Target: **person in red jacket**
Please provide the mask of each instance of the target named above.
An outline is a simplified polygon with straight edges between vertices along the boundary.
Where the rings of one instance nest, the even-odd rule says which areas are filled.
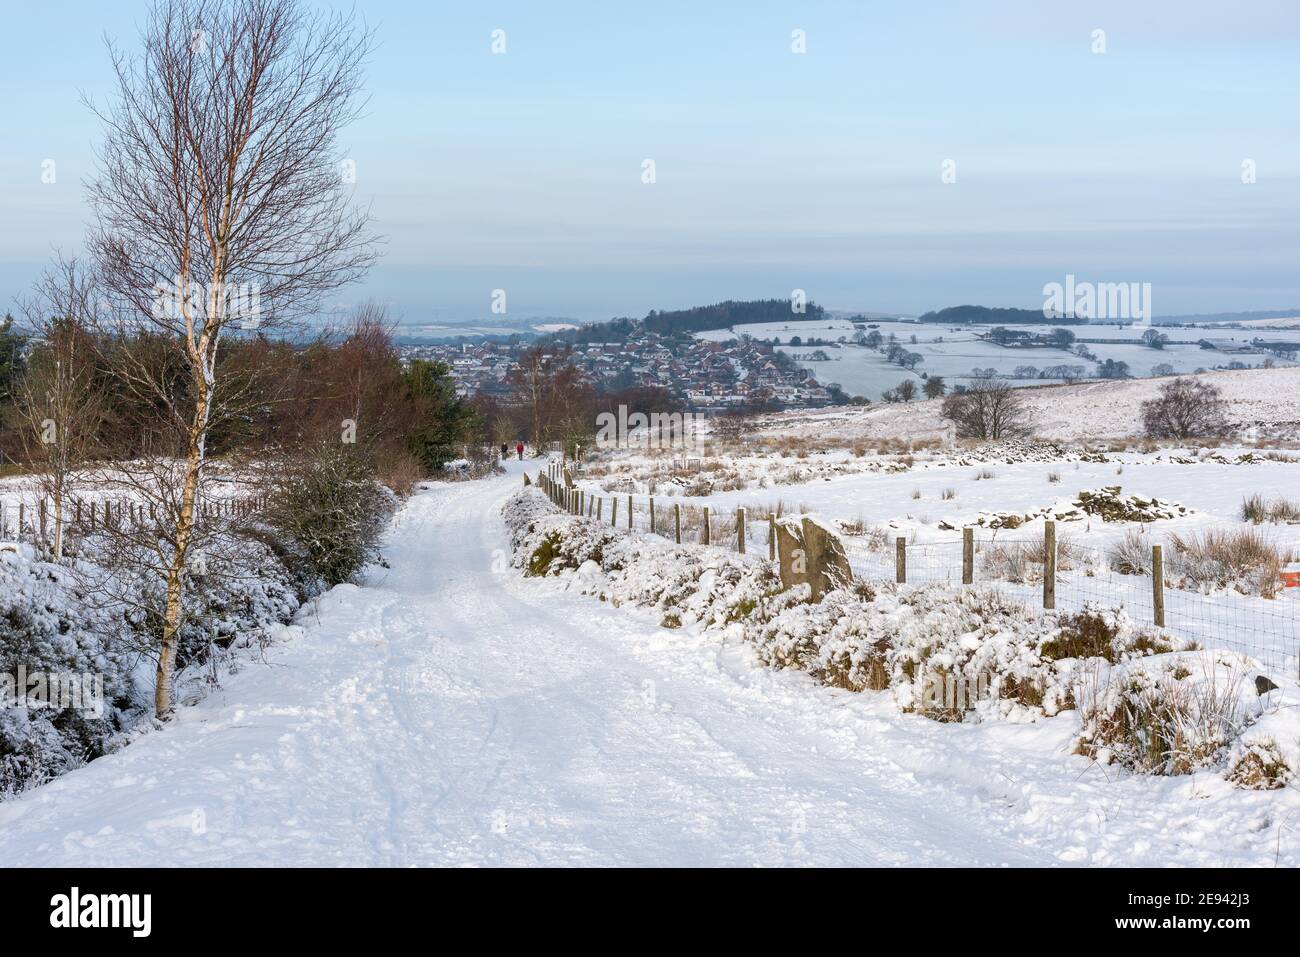
[[[521,440],[516,446],[516,450],[519,460],[522,461],[525,447]]]

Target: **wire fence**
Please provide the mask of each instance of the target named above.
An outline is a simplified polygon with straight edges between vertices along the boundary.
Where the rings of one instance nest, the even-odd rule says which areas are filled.
[[[1123,608],[1137,625],[1162,626],[1178,638],[1206,648],[1221,648],[1248,654],[1269,668],[1300,676],[1300,588],[1278,586],[1270,595],[1247,594],[1227,584],[1198,588],[1176,577],[1165,580],[1158,546],[1148,566],[1120,571],[1108,551],[1055,537],[1055,524],[1040,537],[1009,537],[995,530],[967,529],[954,539],[919,543],[871,529],[840,536],[855,577],[868,582],[991,584],[1031,604],[1069,614],[1094,606]],[[775,557],[774,514],[752,515],[742,508],[720,512],[708,507],[627,494],[597,494],[566,484],[562,470],[554,467],[541,476],[555,503],[572,512],[604,521],[622,530],[656,534],[683,544],[705,544],[764,557]],[[1054,566],[1054,574],[1047,574],[1049,560]]]
[[[118,529],[141,527],[160,524],[160,508],[154,504],[127,498],[103,499],[70,498],[57,506],[49,496],[30,499],[0,499],[0,540],[49,547],[56,528],[61,527],[65,534],[83,534],[107,527]],[[246,518],[265,507],[265,499],[259,496],[248,497],[201,500],[195,505],[195,520],[200,523],[217,518]]]

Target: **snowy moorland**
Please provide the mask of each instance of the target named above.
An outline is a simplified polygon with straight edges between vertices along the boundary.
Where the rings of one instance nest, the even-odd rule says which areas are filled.
[[[1139,437],[1142,433],[1141,402],[1154,398],[1165,379],[1134,379],[1029,388],[1022,393],[1037,424],[1034,434],[1043,439],[1110,439]],[[787,412],[767,418],[758,426],[762,432],[776,436],[811,436],[847,439],[853,438],[942,439],[950,436],[950,427],[940,416],[940,400],[932,400],[901,404],[879,404],[875,407]],[[1300,439],[1300,367],[1207,373],[1197,377],[1220,388],[1230,407],[1230,425],[1248,440]]]

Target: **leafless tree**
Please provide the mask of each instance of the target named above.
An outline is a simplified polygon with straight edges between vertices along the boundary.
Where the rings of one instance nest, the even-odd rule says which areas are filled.
[[[1159,397],[1142,402],[1141,412],[1146,435],[1157,438],[1188,438],[1221,436],[1227,428],[1226,404],[1218,387],[1194,378],[1180,377],[1161,385]]]
[[[107,408],[100,384],[96,347],[91,332],[100,295],[94,278],[77,260],[59,257],[38,281],[34,293],[22,306],[36,343],[14,388],[14,407],[18,417],[25,458],[36,476],[43,503],[48,498],[52,506],[53,542],[48,544],[57,562],[63,558],[66,520],[78,479],[96,447]]]
[[[160,719],[172,711],[171,685],[189,552],[204,484],[208,437],[218,416],[227,413],[218,361],[223,336],[237,334],[237,324],[262,329],[298,319],[328,292],[359,277],[375,256],[368,213],[353,207],[348,167],[337,154],[339,131],[358,114],[361,74],[372,40],[349,16],[309,12],[298,0],[160,0],[142,29],[140,52],[131,57],[109,45],[118,88],[110,105],[92,108],[105,125],[99,176],[88,188],[95,218],[89,244],[111,296],[121,342],[145,335],[152,348],[123,347],[113,350],[116,371],[133,397],[157,413],[156,464],[175,459],[173,468],[155,467],[166,551],[158,570],[165,582],[165,609],[160,623],[155,708]]]
[[[999,440],[1026,436],[1032,433],[1034,423],[1022,396],[1005,381],[994,379],[980,379],[975,381],[963,392],[950,394],[945,398],[941,408],[941,415],[954,423],[957,437]]]

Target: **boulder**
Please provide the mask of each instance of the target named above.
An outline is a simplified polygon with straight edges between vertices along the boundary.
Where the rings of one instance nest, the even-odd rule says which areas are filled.
[[[828,592],[849,583],[852,579],[852,574],[843,544],[833,530],[815,519],[805,517],[782,519],[776,525],[780,575],[783,587],[788,589],[798,584],[810,584],[811,600],[817,602]]]

